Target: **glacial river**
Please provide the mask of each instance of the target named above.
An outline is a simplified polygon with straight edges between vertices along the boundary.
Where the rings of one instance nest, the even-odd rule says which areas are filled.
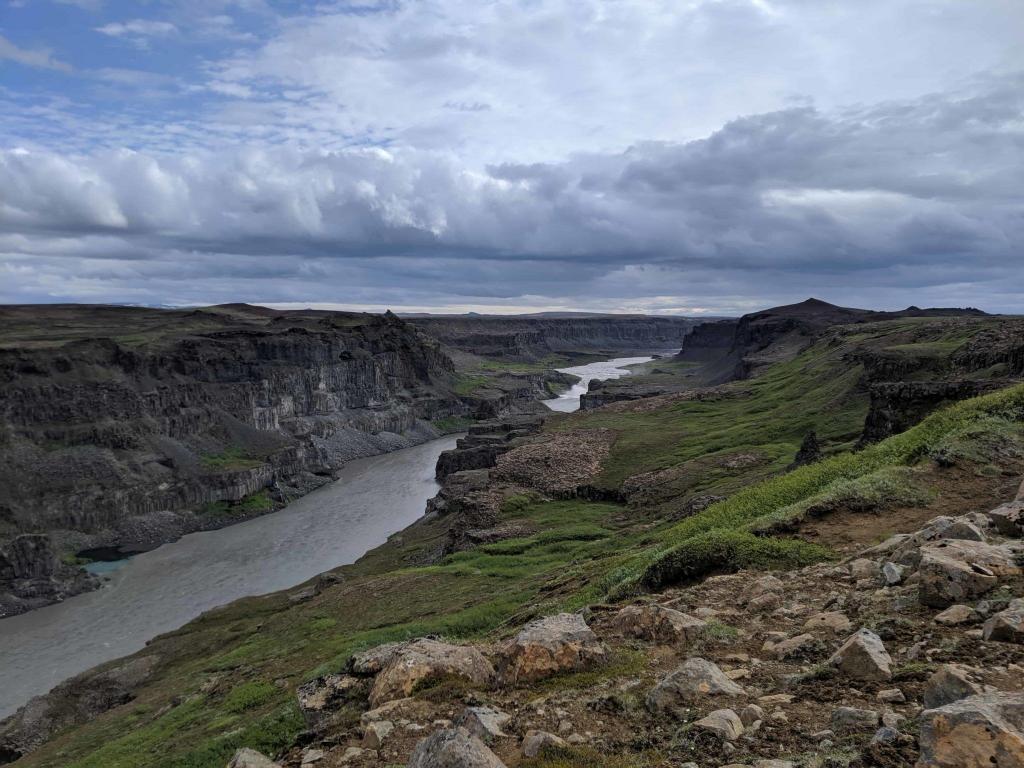
[[[298,585],[317,574],[354,561],[421,517],[428,499],[439,490],[433,474],[438,454],[455,446],[456,436],[449,436],[412,448],[351,462],[341,470],[339,479],[301,498],[279,511],[219,530],[187,535],[178,541],[134,557],[104,575],[109,579],[101,589],[19,616],[0,620],[0,719],[30,699],[92,666],[136,652],[155,636],[177,628],[210,609],[245,596],[264,594]],[[581,377],[582,381],[546,405],[557,411],[576,411],[590,380],[619,378],[630,373],[623,366],[646,361],[651,357],[627,357],[561,369]]]
[[[563,412],[572,412],[579,409],[581,395],[588,391],[590,381],[599,380],[618,379],[631,373],[626,366],[651,361],[651,356],[619,358],[582,365],[558,369],[559,371],[579,376],[581,380],[557,397],[543,402],[553,410]]]
[[[439,490],[433,474],[439,453],[455,446],[456,436],[449,436],[412,448],[351,462],[342,468],[339,479],[308,494],[279,511],[215,531],[190,534],[173,543],[131,558],[124,566],[108,574],[110,580],[101,589],[0,622],[0,718],[69,677],[103,662],[138,651],[154,636],[178,628],[207,610],[245,596],[263,594],[295,586],[322,572],[353,561],[423,515],[426,501]]]

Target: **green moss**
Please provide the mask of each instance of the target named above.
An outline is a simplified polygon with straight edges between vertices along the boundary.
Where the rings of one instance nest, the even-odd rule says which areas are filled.
[[[202,515],[219,517],[228,516],[248,516],[271,511],[275,505],[268,490],[262,489],[236,502],[222,500],[205,504],[201,511]]]
[[[463,432],[474,423],[473,419],[466,417],[454,416],[432,420],[432,425],[439,431],[446,434],[451,433]]]

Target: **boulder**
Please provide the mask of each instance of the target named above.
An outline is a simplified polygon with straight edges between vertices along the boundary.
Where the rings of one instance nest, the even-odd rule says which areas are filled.
[[[850,620],[844,613],[837,611],[830,611],[817,613],[808,618],[803,627],[805,631],[829,630],[835,633],[844,633],[849,631],[853,625]]]
[[[954,664],[945,664],[936,671],[926,682],[923,694],[924,706],[929,709],[938,708],[965,698],[982,693],[982,687],[970,679],[972,670],[962,665]]]
[[[807,654],[818,645],[818,641],[810,634],[800,634],[795,637],[787,639],[775,644],[771,648],[771,652],[777,660],[782,660]]]
[[[892,678],[892,660],[878,635],[863,627],[848,639],[829,660],[829,664],[836,667],[840,672],[854,679],[868,681],[884,681]]]
[[[505,764],[482,742],[463,729],[451,728],[437,731],[419,742],[416,746],[409,760],[408,768],[506,768]]]
[[[377,674],[397,655],[410,643],[403,641],[383,644],[353,655],[349,660],[348,667],[353,674],[359,676],[372,676]]]
[[[979,618],[978,614],[972,607],[961,604],[955,604],[941,612],[934,617],[934,621],[940,625],[949,626],[954,626],[976,622]]]
[[[762,759],[755,762],[753,768],[796,768],[796,763],[787,760],[771,759]]]
[[[758,578],[751,582],[743,591],[741,595],[741,600],[744,604],[748,603],[753,599],[768,593],[782,594],[785,590],[785,584],[778,578],[770,574]]]
[[[864,558],[857,558],[850,562],[848,566],[851,575],[855,580],[876,579],[879,573],[879,568],[878,563],[870,559]]]
[[[677,713],[705,696],[739,696],[744,694],[743,688],[728,678],[716,664],[702,658],[695,657],[686,660],[683,664],[659,682],[649,693],[646,699],[647,706],[654,712]]]
[[[1019,768],[1024,765],[1024,692],[1010,693],[998,692],[972,696],[941,707],[924,711],[920,717],[920,758],[916,768]]]
[[[494,739],[507,736],[502,728],[511,721],[511,716],[494,708],[485,706],[471,706],[466,708],[456,720],[455,725],[463,728],[481,740],[488,743]]]
[[[986,514],[993,528],[1001,535],[1014,538],[1024,538],[1024,501],[1018,500],[998,507]]]
[[[385,741],[394,729],[393,723],[386,720],[380,720],[369,723],[364,729],[362,747],[366,749],[377,750],[383,745]]]
[[[320,677],[297,688],[298,705],[308,725],[315,726],[320,723],[336,709],[363,684],[360,680],[351,676],[334,674]]]
[[[604,647],[579,614],[563,613],[537,620],[528,624],[500,650],[501,660],[501,678],[508,684],[538,680],[558,673],[585,669],[605,659],[606,652]]]
[[[494,669],[477,649],[469,646],[453,645],[430,639],[420,639],[409,643],[391,657],[387,664],[376,677],[369,698],[371,706],[377,707],[388,701],[410,696],[419,684],[448,677],[459,678],[481,686],[490,684],[494,677]]]
[[[933,607],[942,608],[967,601],[983,594],[994,588],[1001,578],[1007,578],[1019,575],[1022,571],[1017,561],[1022,553],[1008,545],[993,545],[982,542],[951,540],[921,547],[918,571],[920,576],[919,595],[921,603]]]
[[[614,621],[615,625],[623,634],[665,644],[681,644],[695,641],[707,623],[672,608],[660,605],[627,606],[617,614]]]
[[[993,615],[983,624],[983,636],[985,640],[999,641],[1020,644],[1024,644],[1024,597],[1012,601],[1008,608]]]
[[[740,711],[739,715],[744,727],[748,727],[757,721],[763,721],[765,718],[765,713],[763,708],[755,704],[749,704]]]
[[[691,727],[697,730],[713,733],[726,741],[733,741],[743,734],[744,726],[738,715],[731,709],[714,710],[706,716],[693,723]]]
[[[901,584],[905,578],[904,574],[907,567],[891,562],[886,562],[882,568],[882,574],[884,582],[888,586],[895,586]]]
[[[832,713],[830,727],[835,733],[840,734],[862,731],[875,731],[879,726],[880,716],[877,711],[844,706],[836,708]]]
[[[242,748],[237,750],[228,764],[227,768],[280,768],[280,765],[259,752],[248,748]]]
[[[528,730],[524,737],[521,747],[523,756],[530,758],[539,756],[545,749],[565,749],[568,745],[563,739],[553,734],[547,732],[536,730]]]

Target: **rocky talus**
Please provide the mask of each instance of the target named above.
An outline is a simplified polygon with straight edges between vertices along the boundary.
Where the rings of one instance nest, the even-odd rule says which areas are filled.
[[[491,645],[465,645],[424,638],[380,646],[352,656],[344,673],[318,678],[299,690],[298,702],[310,729],[300,744],[272,758],[242,750],[231,765],[471,767],[600,765],[613,755],[637,765],[709,768],[803,768],[816,767],[1020,768],[1024,757],[1024,497],[987,512],[935,518],[915,532],[894,536],[843,561],[779,573],[745,572],[710,577],[699,584],[649,595],[628,604],[590,606],[578,612],[541,616]]]
[[[269,510],[330,480],[334,471],[349,460],[410,445],[439,436],[431,422],[468,414],[469,406],[453,393],[454,367],[437,342],[395,316],[315,312],[289,313],[250,307],[225,307],[191,311],[136,310],[110,307],[14,308],[4,310],[20,338],[0,345],[0,617],[64,597],[92,584],[54,555],[101,547],[114,553],[146,550],[192,530],[215,527]],[[49,339],[47,328],[69,328],[84,323],[81,340],[69,330]],[[35,311],[46,312],[48,325],[28,322]],[[49,535],[49,544],[24,534]]]

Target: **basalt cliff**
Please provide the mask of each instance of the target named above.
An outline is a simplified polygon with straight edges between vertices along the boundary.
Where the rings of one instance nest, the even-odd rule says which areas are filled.
[[[189,531],[214,527],[269,510],[327,481],[348,460],[414,444],[438,436],[437,422],[467,413],[467,406],[453,391],[454,367],[437,342],[393,315],[276,311],[242,305],[178,311],[107,307],[10,307],[0,310],[5,331],[0,344],[0,617],[89,588],[93,582],[58,557],[84,550],[110,556],[149,549]]]

